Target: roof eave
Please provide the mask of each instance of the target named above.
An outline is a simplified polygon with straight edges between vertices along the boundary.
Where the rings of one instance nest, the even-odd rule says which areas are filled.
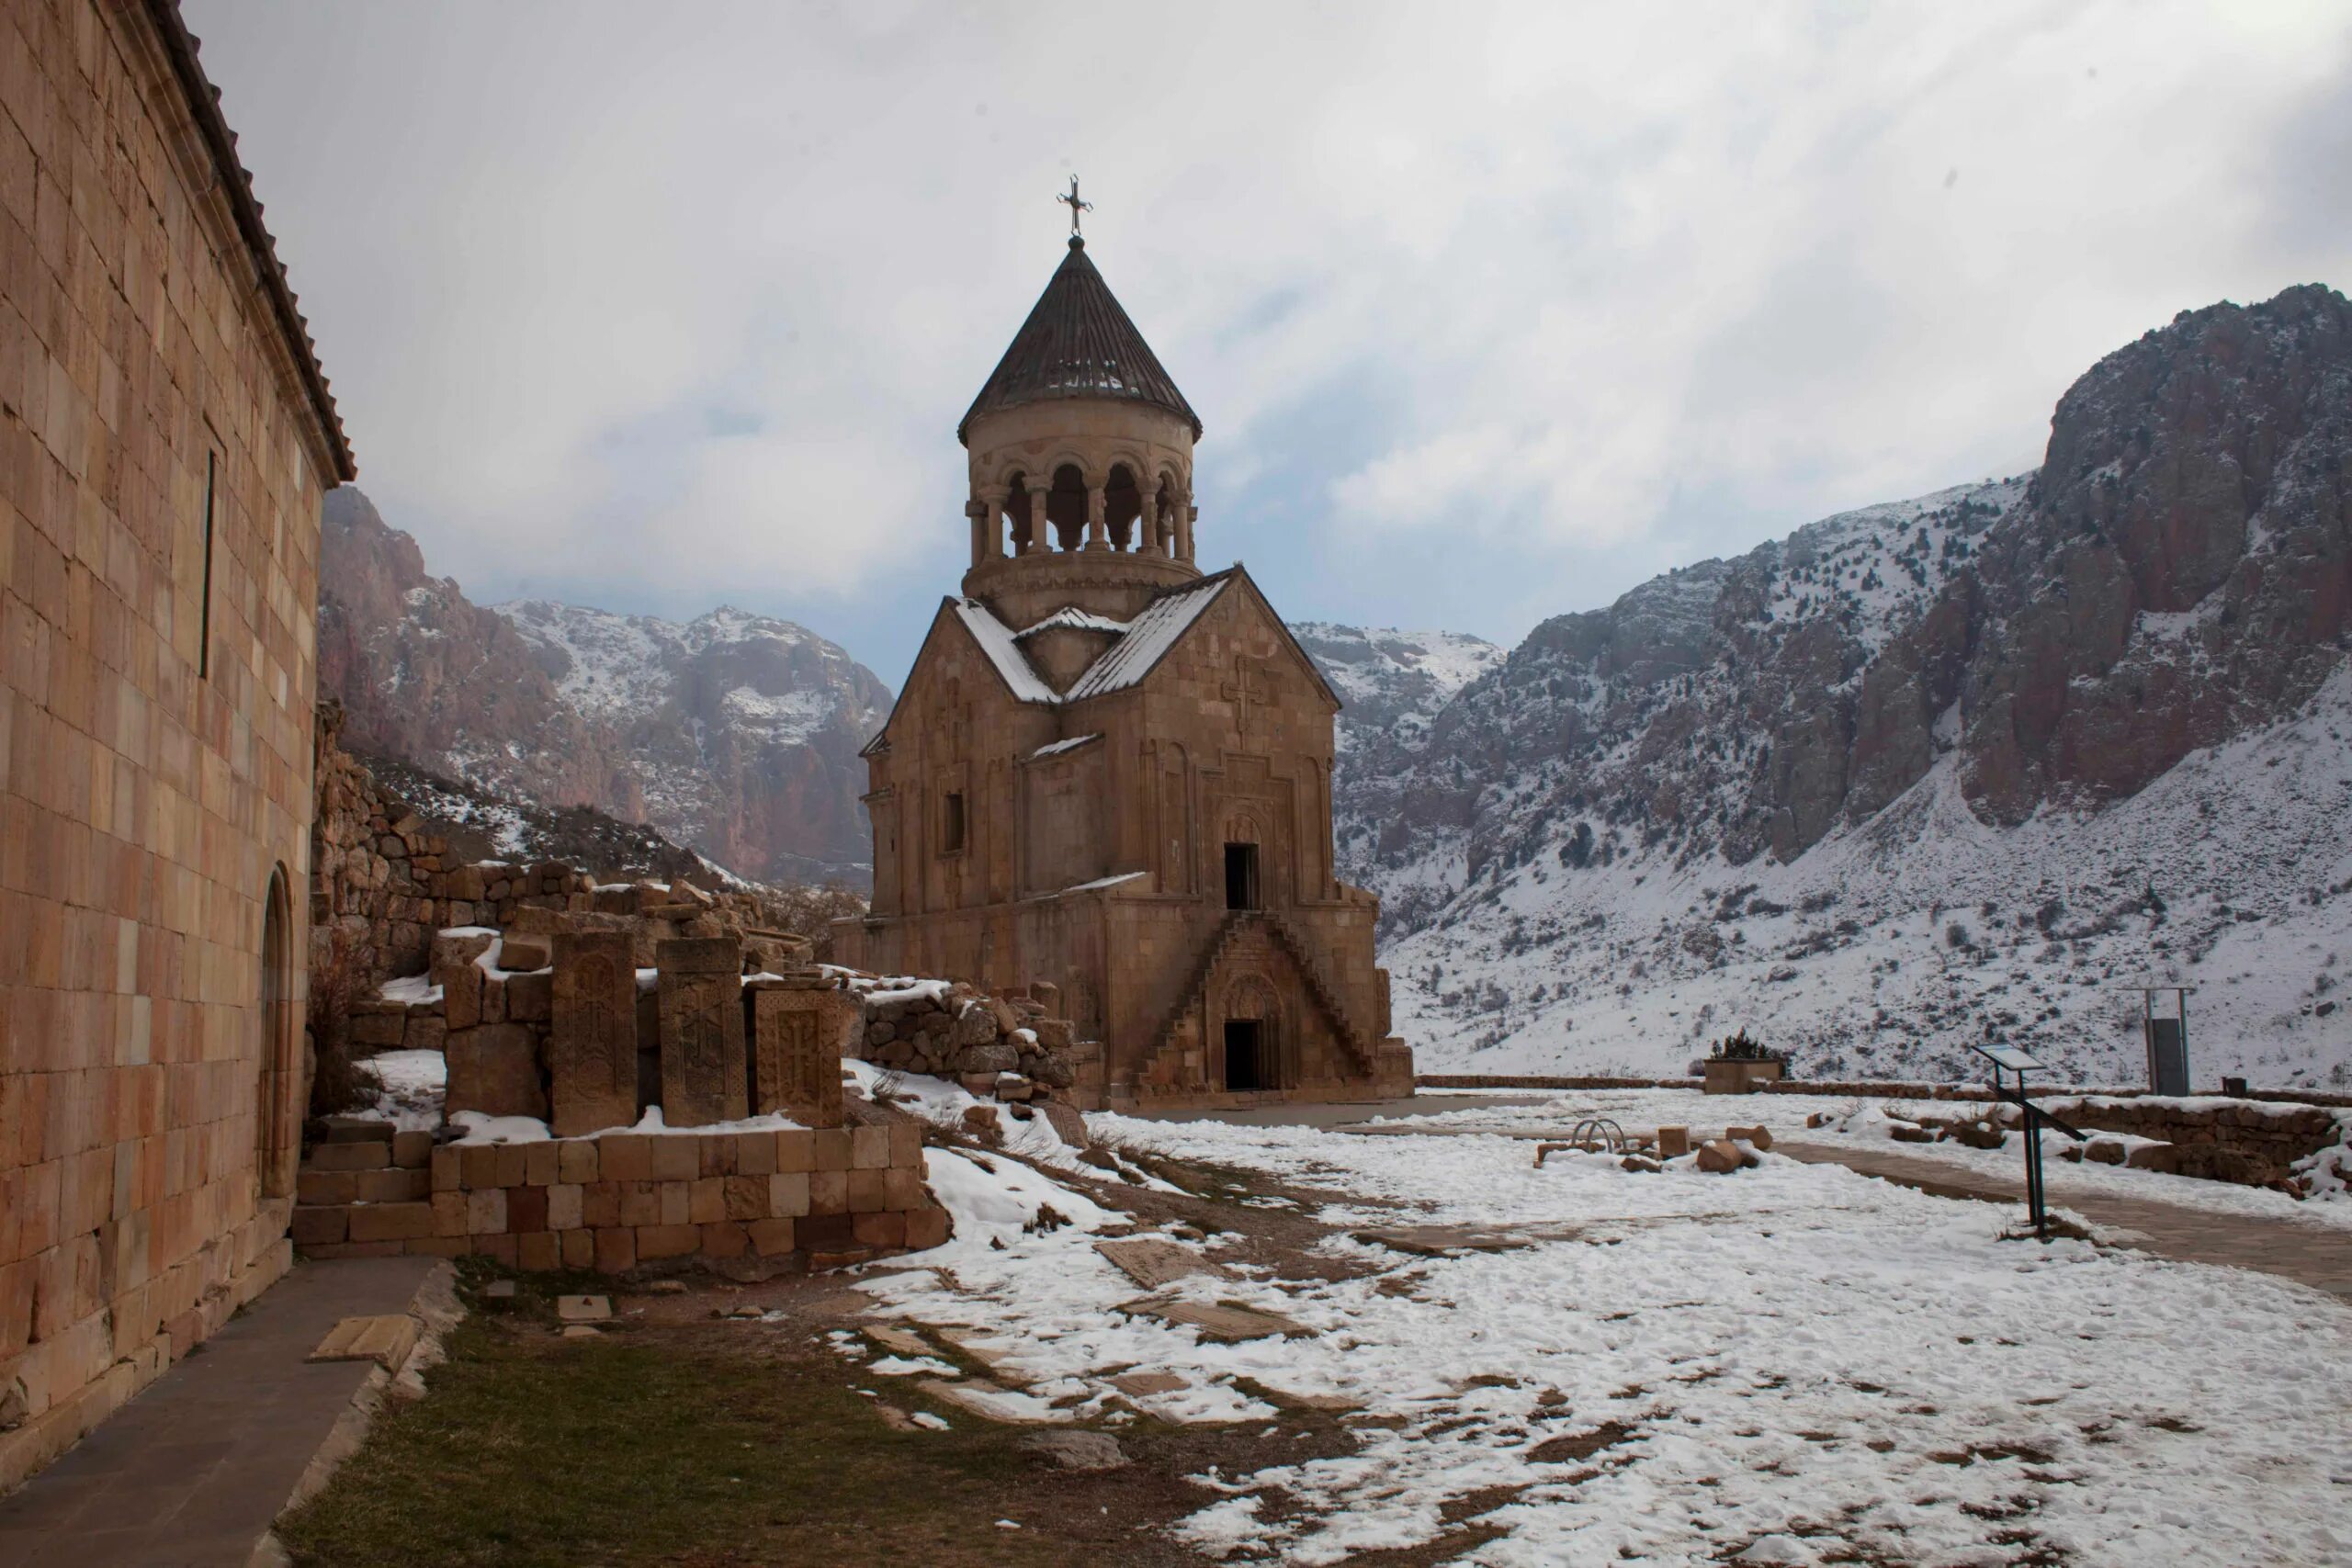
[[[266,224],[248,174],[236,156],[234,137],[219,105],[219,96],[198,61],[198,42],[180,14],[176,0],[146,0],[143,8],[163,44],[164,54],[212,162],[237,227],[254,265],[258,281],[293,360],[325,446],[335,479],[345,483],[356,478],[356,462],[311,335]]]

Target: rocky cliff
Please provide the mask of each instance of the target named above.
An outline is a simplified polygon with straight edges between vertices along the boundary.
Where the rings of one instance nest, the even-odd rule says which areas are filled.
[[[583,805],[654,829],[739,875],[770,883],[842,879],[862,887],[869,875],[859,747],[888,710],[891,692],[839,648],[790,623],[722,608],[684,626],[537,601],[494,608],[473,604],[453,580],[429,577],[414,539],[385,524],[363,493],[345,486],[326,501],[321,599],[321,694],[344,702],[346,746],[457,781],[488,802],[550,809]]]
[[[2306,286],[2258,305],[2190,311],[2094,366],[2059,402],[2040,470],[1829,518],[1734,560],[1704,562],[1646,583],[1605,610],[1555,618],[1434,714],[1409,757],[1384,756],[1379,784],[1341,780],[1343,863],[1380,892],[1399,1012],[1434,1063],[1678,1066],[1698,1035],[1737,1023],[1856,1067],[1956,1072],[1988,1027],[2110,1077],[2133,1068],[2128,981],[2170,976],[2207,986],[2192,1032],[2203,1077],[2231,1061],[2259,1074],[2339,1073],[2352,1048],[2330,995],[2352,908],[2341,816],[2352,800],[2346,651],[2352,596],[2352,307],[2330,289]]]
[[[609,764],[610,739],[566,701],[504,616],[469,602],[453,579],[430,577],[413,537],[387,525],[364,492],[349,485],[327,493],[323,511],[320,599],[319,690],[345,705],[344,745],[356,751],[400,759],[473,784],[495,795],[554,806],[592,805],[630,821],[642,818],[645,805],[635,774]]]
[[[892,692],[841,648],[794,624],[723,607],[683,625],[543,601],[525,601],[499,607],[563,698],[588,719],[607,728],[644,794],[647,818],[720,863],[763,881],[870,880],[870,842],[863,807],[865,768],[857,752],[888,716]]]

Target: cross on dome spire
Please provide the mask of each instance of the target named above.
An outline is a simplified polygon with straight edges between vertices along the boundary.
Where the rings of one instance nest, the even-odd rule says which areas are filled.
[[[1071,237],[1074,243],[1082,243],[1080,218],[1082,211],[1091,209],[1094,204],[1080,199],[1080,178],[1074,174],[1069,177],[1069,193],[1056,197],[1057,202],[1070,207]]]

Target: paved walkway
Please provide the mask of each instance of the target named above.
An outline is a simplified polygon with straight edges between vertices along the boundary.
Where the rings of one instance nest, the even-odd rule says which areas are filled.
[[[2136,1233],[2133,1247],[2167,1258],[2256,1269],[2292,1279],[2352,1303],[2352,1234],[2336,1227],[2216,1213],[2160,1201],[2074,1190],[2051,1194],[2052,1205],[2079,1213],[2099,1226]],[[1857,1146],[1781,1138],[1773,1151],[1814,1163],[1834,1163],[1937,1195],[2022,1204],[2025,1195],[2023,1179],[1996,1177],[1928,1157],[1898,1154],[1876,1145]],[[2047,1163],[2063,1170],[2053,1156]]]
[[[343,1316],[403,1312],[436,1260],[405,1258],[302,1263],[131,1403],[0,1505],[0,1562],[11,1568],[243,1568],[372,1367],[367,1362],[307,1363],[302,1359]]]

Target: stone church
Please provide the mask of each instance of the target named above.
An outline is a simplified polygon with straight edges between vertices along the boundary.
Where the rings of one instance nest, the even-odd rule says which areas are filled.
[[[970,561],[958,596],[944,600],[889,719],[867,747],[876,890],[868,917],[835,926],[836,957],[871,970],[966,977],[998,990],[1049,984],[1080,1039],[1101,1043],[1081,1089],[1111,1108],[1253,1098],[1364,1099],[1410,1092],[1412,1053],[1390,1034],[1389,976],[1374,963],[1377,898],[1334,875],[1331,790],[1337,696],[1240,565],[1205,575],[1196,563],[1193,455],[1203,426],[1073,234],[1066,257],[957,428],[968,454]]]

